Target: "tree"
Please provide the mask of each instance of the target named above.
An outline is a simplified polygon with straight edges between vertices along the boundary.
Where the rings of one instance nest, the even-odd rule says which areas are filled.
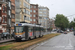
[[[69,23],[68,18],[67,20],[67,16],[66,18],[63,14],[57,14],[55,20],[55,26],[58,27],[59,27],[63,30],[68,27]]]
[[[73,25],[74,23],[72,20],[69,24],[69,26],[70,29],[75,26]]]

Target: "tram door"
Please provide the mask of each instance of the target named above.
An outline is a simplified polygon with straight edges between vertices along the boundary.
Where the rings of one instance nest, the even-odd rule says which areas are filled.
[[[39,32],[41,37],[41,28],[39,26]]]
[[[28,26],[25,26],[25,39],[28,40],[28,34],[29,36],[28,31]]]
[[[33,35],[35,38],[36,35],[36,31],[35,33],[36,30],[34,26],[33,28]]]

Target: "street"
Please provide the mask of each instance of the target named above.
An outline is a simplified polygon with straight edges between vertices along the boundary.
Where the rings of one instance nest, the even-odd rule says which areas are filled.
[[[71,32],[67,34],[62,34],[53,38],[46,41],[40,44],[38,44],[40,45],[36,47],[31,50],[75,50],[75,35],[74,37],[73,32]]]

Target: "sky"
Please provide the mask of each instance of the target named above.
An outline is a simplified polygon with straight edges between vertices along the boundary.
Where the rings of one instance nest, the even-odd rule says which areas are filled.
[[[56,14],[62,14],[68,18],[70,22],[71,21],[72,21],[75,16],[75,0],[30,0],[30,3],[33,4],[38,4],[40,6],[44,6],[49,8],[49,18],[54,19],[56,16]]]

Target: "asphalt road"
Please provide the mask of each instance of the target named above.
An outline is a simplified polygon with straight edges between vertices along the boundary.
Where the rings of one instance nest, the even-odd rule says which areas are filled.
[[[75,50],[75,35],[74,37],[73,32],[71,32],[67,34],[62,34],[53,38],[46,41],[40,44],[38,44],[40,45],[36,47],[31,50]]]

